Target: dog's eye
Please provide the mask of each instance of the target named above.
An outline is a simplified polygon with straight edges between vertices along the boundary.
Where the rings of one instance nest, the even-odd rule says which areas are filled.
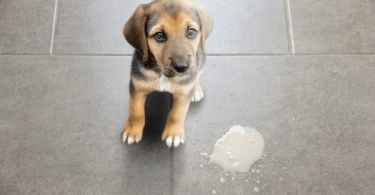
[[[197,31],[194,29],[189,29],[187,33],[187,37],[190,39],[194,39],[196,35]]]
[[[161,33],[163,32],[159,32],[155,34],[154,37],[156,41],[161,42],[165,42],[166,38],[165,34]]]

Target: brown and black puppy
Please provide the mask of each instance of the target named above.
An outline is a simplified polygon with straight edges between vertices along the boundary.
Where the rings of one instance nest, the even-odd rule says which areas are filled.
[[[166,127],[162,135],[162,141],[166,140],[166,144],[171,148],[172,144],[176,147],[185,141],[184,121],[191,101],[199,101],[203,96],[203,92],[199,83],[199,77],[202,72],[206,57],[205,54],[205,41],[212,31],[214,21],[212,15],[201,5],[189,0],[156,0],[148,4],[143,4],[138,7],[133,15],[125,25],[123,32],[126,40],[136,49],[133,56],[130,85],[130,111],[128,120],[123,130],[123,143],[127,139],[129,145],[135,142],[139,142],[142,138],[143,129],[145,124],[145,112],[144,108],[146,97],[150,92],[155,91],[168,92],[173,95],[173,105],[167,119]]]

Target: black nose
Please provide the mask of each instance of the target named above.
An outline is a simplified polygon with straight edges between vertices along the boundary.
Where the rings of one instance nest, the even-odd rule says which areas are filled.
[[[175,70],[180,73],[186,72],[189,68],[190,65],[189,64],[187,60],[181,60],[175,59],[177,60],[172,60],[172,65]]]

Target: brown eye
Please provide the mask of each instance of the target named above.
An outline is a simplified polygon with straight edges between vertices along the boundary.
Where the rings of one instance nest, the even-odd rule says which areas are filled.
[[[190,39],[194,39],[196,37],[197,31],[194,29],[189,29],[187,32],[187,37]]]
[[[161,43],[166,41],[166,37],[164,33],[160,32],[157,33],[153,36],[155,40]]]

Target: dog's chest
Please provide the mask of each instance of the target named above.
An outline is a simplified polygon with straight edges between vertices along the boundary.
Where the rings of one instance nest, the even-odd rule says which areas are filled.
[[[149,91],[147,92],[155,91],[164,92],[175,93],[184,94],[188,94],[189,92],[195,84],[195,82],[185,83],[181,84],[181,80],[187,79],[184,77],[180,77],[176,78],[176,77],[169,78],[165,76],[164,75],[149,71],[145,71],[142,73],[146,74],[148,79],[143,81],[141,80],[135,80],[133,81],[136,86],[140,90]]]
[[[155,85],[155,90],[163,92],[174,92],[174,84],[170,81],[172,80],[168,78],[163,75],[160,75],[158,79],[155,81],[156,87]]]

